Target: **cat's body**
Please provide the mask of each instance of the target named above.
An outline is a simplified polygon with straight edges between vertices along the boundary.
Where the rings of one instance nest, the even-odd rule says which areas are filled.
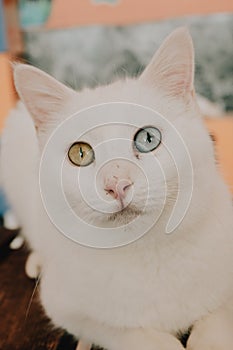
[[[199,115],[192,89],[192,58],[188,47],[189,37],[182,30],[173,35],[184,52],[173,54],[178,61],[169,87],[169,76],[159,76],[162,67],[157,71],[158,87],[153,76],[158,61],[164,62],[163,48],[139,81],[131,80],[77,94],[51,80],[42,91],[48,77],[31,68],[20,66],[16,69],[16,85],[24,102],[36,122],[39,138],[38,142],[34,125],[29,114],[23,105],[19,105],[8,119],[3,137],[2,168],[5,189],[31,246],[41,256],[41,301],[47,313],[55,324],[64,327],[76,336],[113,350],[173,350],[182,349],[181,344],[172,335],[185,330],[204,317],[211,323],[213,332],[216,322],[210,318],[220,312],[222,320],[231,320],[231,313],[225,317],[225,305],[229,305],[226,314],[232,309],[229,300],[233,300],[233,213],[230,195],[215,165],[213,147]],[[141,238],[132,243],[119,248],[107,249],[88,248],[73,242],[60,233],[50,220],[42,204],[38,179],[40,153],[56,125],[77,111],[90,106],[109,102],[126,102],[121,106],[126,122],[133,124],[135,107],[129,107],[128,103],[150,107],[165,116],[182,137],[191,158],[194,173],[192,197],[188,210],[180,224],[171,235],[164,234],[174,205],[178,183],[176,169],[167,150],[160,145],[154,152],[165,172],[167,189],[164,208],[155,225]],[[164,179],[159,172],[155,175],[152,171],[150,160],[145,154],[139,154],[122,145],[122,141],[118,139],[117,146],[104,148],[106,154],[118,148],[119,158],[110,161],[110,168],[106,168],[104,189],[97,181],[100,193],[105,192],[110,180],[117,178],[130,180],[135,192],[132,201],[139,213],[145,195],[143,178],[132,163],[140,164],[152,185],[149,191],[149,199],[141,220],[146,222],[162,203],[164,187]],[[84,138],[96,151],[96,163],[87,167],[78,167],[78,173],[85,172],[86,193],[92,205],[96,205],[91,186],[95,166],[101,156],[97,145],[121,137],[131,141],[138,127],[110,125],[85,134]],[[64,189],[78,215],[102,227],[117,225],[128,218],[115,217],[115,221],[92,211],[79,197],[73,197],[73,174],[77,169],[65,161]],[[214,349],[211,337],[197,344],[199,340],[206,337],[198,327],[191,337],[190,349],[199,350]],[[176,147],[176,139],[163,120],[155,116],[154,125],[161,130],[164,144]],[[182,161],[182,151],[176,160],[182,177],[187,170]],[[111,113],[110,122],[114,122],[119,108],[114,104],[109,106]],[[111,210],[117,211],[118,199],[114,192],[114,201],[103,204],[111,206]],[[226,341],[223,350],[229,350],[232,339],[225,336],[218,337]],[[55,95],[60,97],[51,102],[56,110],[45,114],[51,104],[48,97],[53,99]],[[145,111],[143,128],[150,120]],[[33,84],[37,77],[40,86],[33,90]],[[101,120],[101,112],[97,107],[96,118]],[[177,90],[174,90],[174,77],[178,78]],[[107,194],[112,195],[116,188],[111,187]],[[120,157],[129,159],[128,165],[123,161]],[[165,47],[172,44],[169,38]],[[172,59],[166,68],[172,67]],[[129,195],[124,192],[123,201]],[[57,153],[51,162],[56,162]],[[70,139],[70,144],[76,140]]]

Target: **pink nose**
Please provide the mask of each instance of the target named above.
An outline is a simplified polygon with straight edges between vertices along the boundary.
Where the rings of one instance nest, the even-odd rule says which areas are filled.
[[[120,200],[124,199],[129,188],[130,188],[132,184],[133,183],[128,180],[122,179],[123,180],[118,180],[116,177],[109,179],[106,184],[105,191],[109,194],[115,199],[119,199]]]

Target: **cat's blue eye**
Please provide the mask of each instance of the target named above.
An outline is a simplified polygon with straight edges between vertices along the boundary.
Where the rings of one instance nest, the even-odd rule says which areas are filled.
[[[162,137],[160,130],[154,127],[148,126],[149,127],[144,127],[138,130],[134,137],[134,145],[137,150],[142,153],[146,153],[150,152],[154,150],[160,145]]]

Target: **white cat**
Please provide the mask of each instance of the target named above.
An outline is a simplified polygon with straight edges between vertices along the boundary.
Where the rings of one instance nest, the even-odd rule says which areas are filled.
[[[84,348],[93,342],[110,350],[179,350],[183,348],[175,335],[194,325],[188,344],[189,350],[231,350],[233,342],[233,309],[232,304],[233,288],[233,214],[230,194],[220,175],[215,163],[212,143],[204,126],[196,103],[193,84],[194,64],[192,40],[186,29],[181,28],[173,32],[165,41],[139,79],[131,79],[79,93],[73,91],[38,69],[25,65],[16,65],[14,75],[16,88],[22,101],[8,118],[2,138],[1,164],[5,191],[22,226],[24,233],[32,248],[40,258],[41,270],[40,297],[46,312],[56,326],[61,326],[84,341]],[[143,231],[151,225],[151,218],[158,217],[156,221],[141,238],[129,244],[109,249],[90,248],[67,239],[50,220],[50,214],[42,203],[41,194],[53,199],[58,219],[64,215],[64,203],[57,202],[55,166],[63,158],[62,171],[63,191],[74,213],[86,222],[86,231],[79,233],[81,226],[74,229],[84,238],[88,237],[90,228],[97,227],[100,232],[120,226],[125,227],[123,239],[127,240],[136,230]],[[178,194],[187,194],[192,184],[192,197],[183,219],[171,234],[166,234],[167,225]],[[40,157],[47,142],[55,137],[59,141],[47,164],[49,185],[46,193],[40,192],[38,177]],[[74,119],[80,130],[66,128],[70,116],[82,110],[79,119]],[[185,158],[187,153],[193,170],[193,185]],[[107,124],[90,129],[93,117],[93,125],[109,120]],[[177,135],[181,135],[185,147],[180,149]],[[81,139],[75,137],[81,130],[86,130]],[[64,128],[56,129],[65,120]],[[121,119],[126,123],[114,124]],[[77,176],[81,179],[78,187]]]

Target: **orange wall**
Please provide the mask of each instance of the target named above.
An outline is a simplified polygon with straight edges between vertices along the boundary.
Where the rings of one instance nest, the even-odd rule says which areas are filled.
[[[67,1],[61,0],[53,0],[52,5],[52,11],[49,19],[47,23],[47,28],[59,28],[79,25],[96,24],[126,24],[159,19],[179,16],[191,14],[204,14],[218,12],[233,12],[233,0],[146,0],[121,0],[116,4],[98,4],[97,2],[90,0],[71,0]]]
[[[8,54],[6,53],[1,53],[0,56],[0,130],[2,129],[4,121],[10,109],[14,106],[16,97],[14,92],[12,78],[10,63],[10,58]]]
[[[209,130],[216,140],[216,149],[217,159],[220,165],[220,168],[226,181],[229,185],[233,194],[233,114],[232,116],[217,119],[209,118],[206,119],[206,123]]]

